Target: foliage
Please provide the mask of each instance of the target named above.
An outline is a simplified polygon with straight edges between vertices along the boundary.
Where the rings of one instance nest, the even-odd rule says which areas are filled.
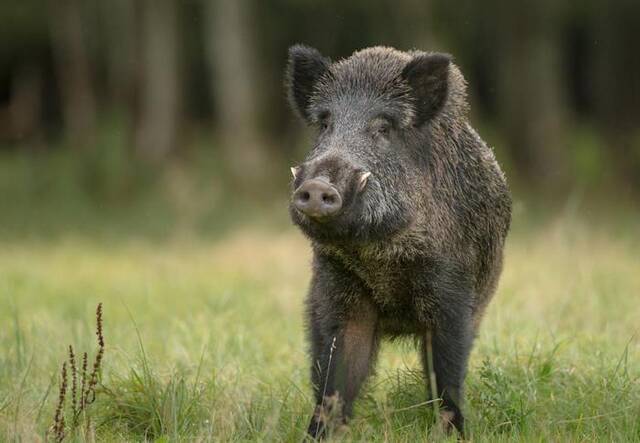
[[[640,3],[628,0],[566,4],[545,0],[521,5],[494,1],[457,3],[441,0],[386,2],[344,1],[242,0],[181,1],[165,0],[159,3],[119,0],[107,3],[96,0],[70,0],[60,3],[27,0],[0,4],[0,151],[16,150],[47,159],[49,150],[66,149],[72,156],[84,158],[85,185],[106,198],[126,200],[138,167],[126,168],[128,162],[143,161],[151,169],[188,157],[193,133],[200,131],[219,140],[211,148],[217,158],[217,173],[224,171],[246,186],[271,182],[286,165],[282,163],[300,160],[299,129],[286,105],[281,84],[288,46],[298,42],[316,47],[335,61],[360,48],[376,45],[452,52],[469,83],[472,123],[483,127],[513,183],[546,195],[566,194],[586,185],[596,189],[604,182],[628,188],[637,195],[639,187],[640,141],[637,125],[640,114],[640,62],[627,52],[637,41],[635,18],[640,14]],[[119,143],[105,143],[101,133],[116,120]],[[125,180],[110,181],[109,169],[122,162]],[[34,175],[34,187],[43,187],[43,181]]]

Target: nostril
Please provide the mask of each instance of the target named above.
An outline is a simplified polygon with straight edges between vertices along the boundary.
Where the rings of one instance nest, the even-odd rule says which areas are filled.
[[[299,199],[304,202],[307,202],[310,198],[310,193],[306,191],[304,191],[299,195]]]
[[[327,204],[333,204],[335,201],[335,196],[331,194],[323,193],[322,196],[322,201]]]

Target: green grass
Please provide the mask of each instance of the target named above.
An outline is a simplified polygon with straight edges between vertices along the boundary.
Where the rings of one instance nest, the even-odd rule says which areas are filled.
[[[79,353],[85,350],[95,353],[94,314],[96,303],[103,302],[106,346],[101,383],[96,402],[91,405],[91,425],[69,439],[109,441],[301,441],[312,408],[302,320],[302,301],[309,276],[309,248],[301,235],[284,224],[280,227],[241,226],[217,239],[182,233],[162,240],[132,237],[114,243],[68,233],[48,242],[38,238],[3,239],[0,248],[0,441],[40,441],[51,423],[58,392],[57,373],[71,343]],[[640,441],[640,233],[631,224],[588,226],[572,215],[526,228],[523,214],[516,216],[500,288],[486,316],[472,356],[467,382],[466,403],[469,436],[476,441]],[[416,355],[410,343],[384,344],[377,370],[357,404],[354,421],[335,438],[347,441],[420,441],[425,435],[434,440],[446,438],[433,425]]]

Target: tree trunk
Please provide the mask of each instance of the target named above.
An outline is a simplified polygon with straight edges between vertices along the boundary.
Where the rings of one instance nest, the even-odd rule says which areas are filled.
[[[161,161],[176,149],[179,112],[179,89],[177,47],[178,43],[177,18],[177,8],[174,0],[142,0],[140,4],[140,41],[138,57],[140,61],[138,76],[138,112],[135,131],[135,143],[138,154],[145,159],[153,161]]]
[[[136,48],[135,44],[137,36],[136,29],[136,8],[133,0],[111,0],[107,2],[100,1],[98,5],[105,41],[105,57],[109,95],[108,99],[112,101],[109,105],[126,111],[134,103],[133,98],[135,88],[136,68]]]
[[[610,165],[614,165],[619,185],[628,186],[630,191],[636,194],[640,193],[640,130],[638,124],[640,117],[640,61],[630,53],[637,44],[637,19],[640,9],[634,2],[620,2],[598,8],[596,16],[597,47],[594,58],[595,76],[593,85],[595,110],[599,125],[606,139],[607,158],[611,160]]]
[[[96,114],[96,102],[92,85],[90,63],[85,42],[84,24],[81,0],[49,0],[49,21],[58,85],[61,97],[63,115],[67,137],[72,144],[80,148],[85,148],[93,144],[95,140]]]
[[[505,9],[500,21],[502,28],[500,42],[502,46],[499,73],[502,90],[499,98],[501,118],[516,171],[526,184],[551,189],[562,179],[566,177],[566,165],[562,131],[565,114],[565,102],[562,92],[562,70],[557,38],[553,33],[553,14],[546,6],[532,3],[528,9],[518,3],[510,3]]]
[[[9,110],[11,122],[12,134],[15,140],[32,142],[31,146],[43,147],[41,128],[42,124],[41,120],[42,116],[42,91],[43,83],[41,70],[39,66],[31,65],[23,66],[14,73],[11,88],[11,98],[9,106]]]
[[[269,164],[261,140],[259,126],[259,96],[258,55],[254,50],[255,46],[251,34],[252,27],[249,18],[249,2],[245,0],[214,0],[205,1],[208,63],[212,74],[211,90],[218,120],[219,134],[223,149],[222,153],[234,176],[248,182],[259,181],[267,177]]]

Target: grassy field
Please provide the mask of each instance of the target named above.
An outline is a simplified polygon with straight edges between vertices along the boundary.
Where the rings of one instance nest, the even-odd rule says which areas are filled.
[[[98,301],[104,304],[104,333],[106,344],[101,381],[96,397],[76,433],[68,433],[69,440],[130,441],[301,441],[312,407],[302,321],[302,301],[309,276],[309,250],[302,236],[282,223],[282,227],[240,227],[215,240],[183,234],[169,240],[135,239],[108,242],[67,235],[52,241],[3,239],[0,246],[0,441],[42,441],[53,419],[58,393],[58,373],[71,343],[77,352],[96,353],[95,310]],[[572,217],[561,217],[525,228],[517,217],[506,253],[506,264],[499,290],[489,309],[471,360],[466,396],[469,437],[475,441],[640,441],[640,233],[631,222],[625,227],[589,226]],[[352,425],[334,438],[347,441],[418,441],[428,434],[434,440],[445,438],[433,424],[416,355],[410,343],[384,344],[376,372],[359,401]]]

